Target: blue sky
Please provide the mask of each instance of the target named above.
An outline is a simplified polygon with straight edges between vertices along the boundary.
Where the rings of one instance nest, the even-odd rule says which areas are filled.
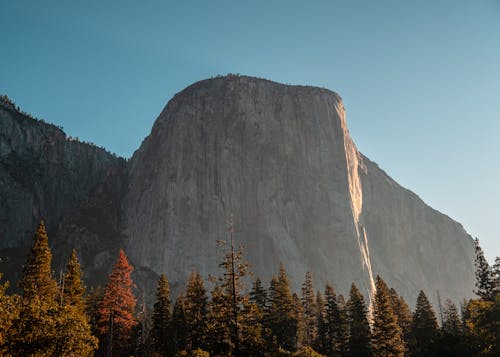
[[[149,132],[156,117],[170,98],[192,82],[219,74],[238,73],[263,77],[283,83],[317,85],[337,91],[344,99],[350,131],[360,151],[376,162],[401,184],[415,192],[429,204],[462,223],[470,234],[479,237],[490,261],[500,253],[500,139],[500,2],[496,0],[404,1],[140,1],[46,1],[0,0],[0,92],[8,95],[24,110],[63,127],[68,134],[96,144],[125,157],[131,156]]]

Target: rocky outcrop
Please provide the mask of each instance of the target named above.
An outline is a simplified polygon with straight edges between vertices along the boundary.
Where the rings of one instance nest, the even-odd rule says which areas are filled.
[[[198,82],[179,93],[169,102],[156,121],[150,134],[128,162],[94,146],[69,140],[61,129],[28,117],[6,102],[0,103],[0,239],[1,270],[5,271],[7,261],[12,272],[19,271],[26,255],[19,253],[28,246],[36,223],[43,217],[48,223],[58,270],[72,247],[78,250],[89,282],[103,284],[119,247],[124,247],[137,271],[136,278],[143,290],[152,291],[157,274],[166,273],[174,291],[178,291],[194,268],[205,276],[219,272],[220,254],[215,241],[228,238],[227,225],[231,216],[234,223],[236,243],[244,246],[245,255],[255,275],[267,282],[277,272],[280,261],[284,263],[295,289],[299,287],[307,270],[313,273],[317,289],[328,281],[345,294],[353,280],[368,296],[378,273],[412,304],[421,288],[436,304],[436,292],[458,301],[471,295],[474,283],[473,241],[460,224],[429,207],[414,194],[397,184],[382,170],[358,151],[348,132],[342,100],[336,93],[320,88],[285,85],[250,77],[228,76]]]
[[[236,241],[245,246],[245,252],[255,274],[268,281],[276,272],[280,261],[284,263],[296,288],[302,282],[306,271],[313,271],[318,288],[329,280],[345,293],[353,280],[368,293],[373,288],[373,275],[380,274],[412,303],[423,288],[432,299],[438,289],[443,297],[461,298],[471,295],[474,280],[472,240],[458,223],[427,206],[416,195],[401,187],[374,164],[358,152],[348,132],[341,98],[333,92],[319,88],[285,85],[248,77],[229,76],[195,83],[174,97],[159,116],[151,132],[130,161],[129,187],[125,202],[127,251],[137,264],[150,267],[157,272],[166,272],[173,282],[184,281],[192,269],[199,269],[205,274],[217,272],[218,256],[215,240],[227,238],[227,221],[232,215],[236,228]]]

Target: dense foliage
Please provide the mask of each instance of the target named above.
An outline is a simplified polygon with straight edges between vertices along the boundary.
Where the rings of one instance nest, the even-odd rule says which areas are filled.
[[[368,306],[362,293],[353,283],[347,301],[328,283],[323,293],[314,290],[312,273],[307,273],[299,296],[292,291],[284,265],[280,265],[278,275],[273,277],[267,289],[258,277],[248,290],[247,285],[250,275],[241,249],[235,249],[232,241],[221,245],[221,274],[206,281],[197,271],[192,272],[183,291],[173,301],[167,276],[162,274],[158,281],[153,312],[149,317],[145,304],[136,306],[131,275],[132,269],[124,252],[120,250],[105,288],[85,289],[76,251],[71,252],[64,275],[58,283],[54,278],[51,266],[52,257],[45,228],[42,221],[38,229],[19,284],[22,289],[21,296],[7,293],[8,282],[0,284],[0,355],[12,356],[234,356],[500,356],[500,259],[490,268],[476,239],[476,298],[462,303],[460,309],[449,299],[439,306],[440,322],[424,291],[420,292],[413,313],[404,299],[379,276],[376,281],[376,293],[369,298],[373,305]],[[208,294],[205,284],[211,284],[212,288]]]

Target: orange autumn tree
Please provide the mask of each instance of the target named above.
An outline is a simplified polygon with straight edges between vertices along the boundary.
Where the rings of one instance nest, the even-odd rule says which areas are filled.
[[[106,353],[116,355],[129,353],[132,346],[132,338],[133,328],[137,325],[137,321],[134,315],[136,300],[132,292],[132,284],[131,273],[134,269],[129,263],[123,250],[120,249],[119,256],[112,269],[107,286],[106,286],[103,299],[99,307],[98,315],[99,315],[98,321],[100,336],[100,353]]]

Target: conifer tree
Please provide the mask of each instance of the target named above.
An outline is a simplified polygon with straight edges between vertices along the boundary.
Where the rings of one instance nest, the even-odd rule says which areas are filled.
[[[251,302],[255,303],[259,309],[263,312],[267,309],[267,301],[268,299],[266,290],[263,286],[262,282],[258,277],[254,282],[250,294],[250,298]]]
[[[130,353],[132,349],[132,336],[134,327],[137,325],[137,320],[134,315],[135,311],[136,301],[132,291],[132,284],[131,273],[134,269],[129,263],[124,251],[120,249],[118,258],[114,265],[104,292],[104,296],[99,309],[99,319],[98,321],[100,333],[100,351],[107,351],[108,354],[117,355]]]
[[[206,343],[205,339],[208,334],[207,317],[208,319],[208,298],[202,277],[197,271],[193,271],[189,277],[186,289],[186,294],[183,303],[184,313],[187,331],[187,342],[189,350],[194,350],[198,348],[206,349]]]
[[[431,305],[428,300],[424,292],[420,291],[417,300],[415,310],[413,316],[412,333],[415,340],[415,345],[412,351],[412,355],[417,356],[429,356],[433,354],[435,346],[434,345],[438,337],[438,326],[436,317]]]
[[[342,294],[339,294],[337,299],[339,312],[338,321],[339,325],[337,333],[337,347],[339,356],[348,356],[349,350],[349,345],[348,343],[349,339],[348,332],[349,330],[347,308],[347,304]]]
[[[73,249],[62,281],[61,292],[61,304],[59,313],[56,319],[56,328],[59,338],[54,343],[55,350],[54,354],[58,356],[91,356],[97,347],[98,341],[92,334],[88,316],[86,313],[84,296],[85,288],[83,284],[81,268],[77,258],[76,252]]]
[[[28,356],[33,355],[53,355],[56,351],[54,342],[58,337],[56,326],[60,306],[57,302],[58,290],[51,267],[52,255],[48,243],[48,237],[42,220],[35,235],[32,248],[23,270],[23,276],[19,284],[23,291],[23,295],[19,314],[12,324],[8,354]]]
[[[392,308],[391,300],[388,287],[384,281],[377,275],[376,282],[376,290],[373,307],[372,351],[374,357],[399,356],[404,356],[405,348],[402,336],[402,332],[395,314]]]
[[[18,318],[19,310],[20,297],[16,295],[7,295],[6,292],[9,286],[9,282],[5,282],[0,285],[0,355],[7,355],[7,344],[9,341],[12,331],[11,327],[14,320]],[[0,274],[0,279],[1,281],[2,274]]]
[[[163,273],[158,280],[156,295],[156,301],[153,310],[151,335],[154,350],[163,356],[173,355],[172,344],[172,340],[170,334],[171,312],[170,289],[168,281],[166,276]]]
[[[479,244],[479,241],[476,237],[475,242],[475,256],[476,278],[476,288],[477,288],[474,292],[482,299],[486,301],[494,301],[494,287],[493,274],[491,269],[486,259],[485,259],[483,251]]]
[[[367,317],[367,310],[363,295],[359,291],[354,283],[351,285],[350,296],[347,304],[348,310],[349,332],[349,356],[356,357],[371,356],[371,345],[370,347],[371,333]]]
[[[315,339],[317,331],[316,330],[317,323],[316,320],[317,310],[313,284],[312,275],[310,272],[306,272],[305,280],[302,286],[302,295],[301,299],[303,310],[304,316],[303,314],[304,337],[305,338],[304,343],[308,346],[312,346]]]
[[[99,286],[95,287],[90,287],[85,297],[85,309],[86,313],[89,318],[89,323],[91,327],[92,335],[96,336],[100,336],[99,323],[98,325],[99,317],[99,309],[103,299],[104,295],[104,289]]]
[[[173,350],[176,352],[184,350],[187,348],[188,338],[188,329],[187,325],[184,304],[185,306],[185,299],[183,295],[179,295],[176,300],[173,310],[172,315],[172,320],[170,330],[170,332],[172,339]]]
[[[494,293],[495,297],[498,297],[500,294],[500,257],[497,256],[495,259],[495,262],[492,268],[493,281]]]
[[[405,346],[405,356],[410,356],[410,347],[413,343],[412,332],[412,314],[410,309],[408,305],[402,296],[399,296],[395,289],[391,288],[389,292],[391,299],[391,303],[393,310],[397,317],[398,323],[401,329],[404,342]]]
[[[317,310],[316,314],[317,328],[317,334],[316,339],[314,345],[315,350],[320,353],[325,354],[328,347],[328,333],[326,321],[325,317],[326,313],[325,305],[325,301],[319,289],[316,294],[316,308]]]
[[[287,274],[281,262],[278,276],[273,278],[270,285],[269,293],[269,326],[277,345],[278,346],[288,351],[294,351],[297,347],[297,335],[299,322],[297,319],[297,308],[294,304],[293,296],[291,291]]]
[[[456,307],[451,300],[447,299],[446,298],[443,309],[443,325],[441,329],[440,337],[436,347],[436,356],[460,356],[463,351],[462,347],[463,333],[462,324]]]

